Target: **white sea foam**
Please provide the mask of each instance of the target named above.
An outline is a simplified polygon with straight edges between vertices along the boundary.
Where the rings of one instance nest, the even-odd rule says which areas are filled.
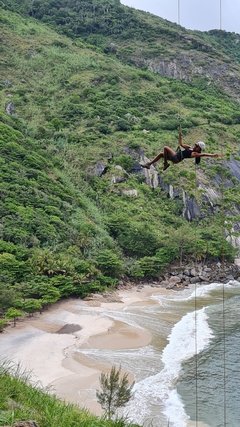
[[[173,328],[171,333],[168,338],[169,343],[165,348],[162,354],[162,360],[164,367],[160,373],[149,377],[137,383],[134,388],[134,398],[131,402],[126,411],[132,420],[139,423],[143,423],[150,415],[150,404],[164,406],[164,414],[173,427],[184,427],[187,425],[188,417],[184,410],[184,406],[180,399],[175,388],[182,367],[182,363],[201,351],[207,347],[213,335],[207,321],[208,318],[204,308],[198,311],[186,314]],[[161,411],[159,409],[159,416]]]
[[[176,295],[172,297],[164,296],[160,295],[154,295],[152,298],[162,303],[164,300],[167,301],[180,301],[180,302],[193,300],[196,298],[203,298],[208,297],[213,291],[222,290],[224,286],[224,288],[226,292],[226,295],[229,291],[233,291],[239,289],[240,289],[240,282],[235,280],[232,280],[225,284],[221,283],[213,283],[205,285],[198,284],[194,285],[191,286],[190,291],[193,287],[194,288],[194,292],[193,290],[189,296],[189,289],[184,291],[180,293],[176,293]]]
[[[227,284],[219,283],[213,283],[206,285],[201,285],[197,287],[196,288],[186,300],[192,300],[196,298],[204,298],[209,296],[212,292],[220,290],[222,291],[224,288],[226,295],[226,297],[229,292],[229,291],[233,291],[239,289],[240,287],[240,282],[233,280],[231,282],[230,280]]]
[[[135,349],[122,349],[118,350],[106,349],[78,349],[79,353],[95,358],[111,365],[115,364],[120,365],[125,369],[130,372],[134,372],[135,380],[142,379],[150,376],[157,371],[161,369],[162,363],[159,359],[159,354],[154,347],[150,345],[148,346]]]

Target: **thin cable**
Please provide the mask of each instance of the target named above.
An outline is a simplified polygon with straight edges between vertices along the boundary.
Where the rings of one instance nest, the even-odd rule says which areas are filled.
[[[223,407],[224,415],[223,413],[224,421],[224,427],[228,426],[227,425],[227,414],[226,391],[226,330],[225,307],[225,286],[223,282],[222,291],[222,319],[223,341]],[[224,221],[225,223],[224,208],[224,191],[223,174],[222,172],[221,181],[221,211],[222,233],[222,237],[224,240],[225,232],[225,228]],[[223,242],[222,244],[221,255],[221,260],[223,264],[225,260],[224,255],[224,251]],[[221,144],[221,156],[223,159],[223,144]]]
[[[180,0],[178,0],[178,24],[180,27],[181,23],[180,11],[181,5]],[[179,103],[178,118],[179,124],[179,128],[181,128],[181,107]],[[180,33],[180,29],[178,33],[179,37],[179,45],[180,43],[181,38]]]
[[[196,422],[196,426],[198,426],[198,342],[197,323],[197,284],[195,284],[195,397],[196,395],[195,402],[195,406],[196,416],[195,414]]]
[[[194,297],[195,303],[195,406],[196,416],[195,414],[196,422],[196,427],[198,426],[198,340],[197,319],[197,283],[195,283],[195,299]],[[195,163],[195,198],[197,201],[197,188],[198,184],[197,179],[197,166]],[[197,239],[197,226],[195,229],[195,242]]]
[[[181,9],[180,5],[181,7],[180,0],[178,0],[178,25],[180,25],[180,20],[181,22],[180,16]]]
[[[220,30],[222,30],[222,0],[218,0],[220,1],[220,13],[219,17],[220,21]]]
[[[225,307],[225,287],[223,282],[222,297],[222,305],[223,317],[222,321],[223,335],[223,396],[224,426],[225,427],[227,426],[227,413],[226,390],[226,330]],[[221,199],[222,232],[222,237],[224,238],[225,233],[224,220],[224,205],[223,178],[223,174],[222,176],[221,195]],[[222,30],[222,0],[219,0],[219,8],[220,30]],[[223,244],[222,246],[222,255],[221,253],[222,260],[222,264],[224,261]],[[221,157],[223,157],[223,146],[221,143]]]
[[[226,332],[225,334],[226,328],[225,309],[225,287],[223,282],[223,293],[222,297],[223,305],[223,377],[224,397],[224,402],[223,406],[224,412],[224,427],[228,426],[227,425],[227,411],[226,392]]]

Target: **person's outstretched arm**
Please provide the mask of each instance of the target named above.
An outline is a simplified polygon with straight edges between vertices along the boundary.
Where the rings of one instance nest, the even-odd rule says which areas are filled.
[[[180,146],[185,149],[189,149],[190,147],[191,146],[183,143],[182,131],[180,126],[179,129],[179,135],[178,140],[179,146]]]
[[[191,157],[193,158],[206,157],[215,158],[224,157],[221,154],[217,153],[202,153],[192,152]]]

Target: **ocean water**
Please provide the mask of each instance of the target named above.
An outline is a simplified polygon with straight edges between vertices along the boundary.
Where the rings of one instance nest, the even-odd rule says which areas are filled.
[[[240,427],[240,283],[236,281],[231,281],[226,284],[194,285],[188,289],[178,292],[171,291],[166,295],[153,295],[153,305],[133,305],[128,307],[123,311],[108,310],[104,308],[104,314],[114,319],[126,322],[131,325],[145,328],[152,332],[153,339],[149,346],[138,349],[116,350],[93,349],[79,350],[83,353],[93,358],[114,364],[120,364],[124,368],[134,373],[136,379],[133,398],[123,412],[129,419],[146,427]]]

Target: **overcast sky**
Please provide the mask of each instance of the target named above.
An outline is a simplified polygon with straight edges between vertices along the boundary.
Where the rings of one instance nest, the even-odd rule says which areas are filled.
[[[221,14],[222,29],[240,34],[240,0],[180,0],[180,22],[182,26],[191,29],[199,30],[203,31],[213,29],[220,29],[220,16]],[[178,0],[121,0],[121,3],[139,9],[147,11],[173,22],[178,22]],[[220,14],[220,9],[223,12]]]

